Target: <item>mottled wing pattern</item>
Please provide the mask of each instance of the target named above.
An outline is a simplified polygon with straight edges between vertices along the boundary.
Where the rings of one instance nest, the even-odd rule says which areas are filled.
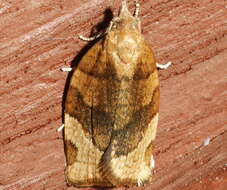
[[[110,112],[111,108],[108,98],[111,92],[109,92],[107,87],[109,86],[108,78],[112,77],[109,73],[111,69],[107,67],[106,54],[103,45],[103,40],[101,40],[92,47],[82,59],[76,70],[74,71],[67,94],[65,105],[65,148],[67,163],[67,167],[65,172],[68,183],[78,186],[111,186],[112,184],[102,177],[99,171],[99,164],[102,156],[110,141],[113,123],[108,112]]]
[[[151,173],[150,162],[152,154],[152,141],[154,140],[156,133],[156,129],[158,121],[159,97],[159,84],[157,71],[154,57],[151,49],[147,46],[143,40],[140,43],[141,48],[140,55],[137,61],[137,65],[134,71],[134,74],[132,78],[123,77],[119,82],[117,79],[113,80],[115,84],[115,89],[111,90],[113,95],[117,97],[116,101],[111,104],[113,117],[114,117],[113,122],[114,127],[111,136],[111,141],[107,149],[102,157],[102,161],[100,165],[102,175],[109,180],[113,184],[117,186],[126,185],[131,186],[139,183],[143,184],[150,181]]]
[[[144,42],[137,66],[134,72],[133,78],[124,77],[120,79],[119,78],[112,60],[108,60],[108,51],[104,38],[94,45],[82,59],[78,67],[73,74],[67,95],[65,107],[65,146],[67,162],[66,175],[68,182],[77,186],[106,186],[135,185],[139,182],[144,183],[148,182],[151,176],[150,161],[152,154],[152,142],[155,137],[158,118],[159,98],[159,90],[158,77],[153,54],[150,48]]]

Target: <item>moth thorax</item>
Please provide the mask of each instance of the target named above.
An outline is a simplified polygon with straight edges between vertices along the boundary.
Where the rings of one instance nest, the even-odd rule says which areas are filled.
[[[128,34],[130,35],[122,35],[118,40],[117,49],[118,55],[121,60],[123,64],[132,64],[136,63],[139,56],[138,44],[136,40],[133,35]]]

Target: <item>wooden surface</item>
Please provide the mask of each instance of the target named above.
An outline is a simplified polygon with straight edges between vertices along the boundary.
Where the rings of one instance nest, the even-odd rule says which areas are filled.
[[[77,38],[78,34],[89,35],[96,24],[98,32],[107,26],[113,15],[117,14],[120,1],[105,0],[38,0],[16,0],[12,1],[2,0],[0,6],[0,121],[0,190],[5,190],[76,189],[67,186],[64,177],[64,153],[62,135],[55,130],[62,124],[62,103],[69,78],[68,73],[61,73],[60,68],[64,66],[75,65],[91,44],[81,41]],[[227,0],[140,0],[141,6],[142,32],[145,38],[151,45],[159,63],[165,63],[172,60],[173,65],[167,70],[159,71],[161,86],[161,98],[160,119],[157,138],[155,142],[155,167],[153,183],[145,187],[131,189],[160,190],[226,190],[227,186]],[[134,11],[134,2],[129,1],[130,11]],[[202,145],[206,139],[210,139],[210,143],[206,146]]]

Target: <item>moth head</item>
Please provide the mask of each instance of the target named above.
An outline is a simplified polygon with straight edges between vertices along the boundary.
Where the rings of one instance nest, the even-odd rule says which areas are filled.
[[[125,0],[123,0],[122,5],[120,9],[118,17],[115,17],[112,22],[110,26],[110,29],[107,34],[108,43],[113,43],[111,44],[113,45],[109,47],[114,47],[111,51],[111,53],[114,57],[115,60],[119,60],[119,64],[120,63],[135,65],[141,53],[141,41],[143,40],[142,36],[140,32],[140,27],[139,20],[137,16],[133,16],[129,11]]]
[[[113,29],[120,29],[127,30],[127,29],[132,31],[133,30],[140,30],[140,19],[139,21],[138,17],[132,15],[128,9],[126,0],[123,0],[122,3],[121,8],[120,8],[118,17],[115,17],[113,20],[112,30]]]

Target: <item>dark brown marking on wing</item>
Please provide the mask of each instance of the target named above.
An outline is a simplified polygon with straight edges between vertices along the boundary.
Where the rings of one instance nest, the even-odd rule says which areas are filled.
[[[114,67],[114,64],[111,64],[111,61],[107,59],[107,53],[105,47],[104,48],[105,40],[103,39],[101,40],[87,52],[86,56],[83,57],[79,65],[78,69],[83,72],[87,74],[88,76],[92,76],[96,78],[103,79],[113,80],[117,80],[117,76],[116,71]]]
[[[65,107],[65,112],[69,114],[79,121],[78,122],[82,125],[82,126],[86,134],[87,133],[91,133],[91,108],[84,103],[83,98],[79,92],[78,91],[78,90],[70,86],[68,90],[66,102]]]
[[[64,142],[65,142],[66,153],[66,157],[67,165],[72,165],[76,160],[76,158],[78,150],[76,146],[72,144],[69,140],[65,140]]]
[[[66,103],[65,110],[71,116],[78,120],[79,123],[81,124],[84,131],[87,136],[90,136],[93,140],[94,145],[96,145],[101,151],[105,150],[109,143],[113,125],[113,122],[108,112],[105,112],[98,109],[98,107],[91,107],[85,104],[83,100],[83,98],[76,88],[70,87],[68,91],[67,99]]]
[[[116,104],[118,97],[118,95],[122,89],[119,89],[118,82],[109,81],[111,85],[106,88],[107,92],[107,106],[109,106],[106,111],[102,110],[100,106],[94,107],[90,107],[84,102],[83,97],[76,88],[71,87],[69,88],[66,103],[66,112],[78,120],[81,124],[84,130],[88,136],[92,137],[94,145],[96,145],[100,150],[104,151],[108,146],[113,128],[114,123],[119,120],[124,120],[116,111],[122,106],[129,109],[133,105],[127,104]],[[127,154],[135,148],[138,144],[142,138],[142,134],[146,130],[148,125],[150,121],[153,117],[158,111],[159,103],[159,87],[157,86],[154,91],[152,99],[150,103],[133,112],[130,121],[120,130],[116,130],[113,134],[117,141],[117,146],[119,146],[116,153],[118,156]],[[114,119],[118,116],[117,120]],[[135,104],[140,102],[134,102]]]
[[[92,134],[93,144],[97,146],[101,151],[105,151],[110,141],[111,135],[113,128],[113,122],[108,113],[101,111],[96,108],[93,108],[92,113]]]
[[[137,147],[142,138],[145,133],[150,122],[158,111],[159,107],[159,87],[156,87],[155,91],[154,92],[152,100],[149,104],[134,112],[132,116],[131,121],[124,126],[125,127],[119,130],[113,131],[113,140],[115,140],[116,145],[116,156],[118,157],[122,155],[126,155]]]
[[[156,70],[156,66],[155,61],[156,63],[152,50],[145,44],[144,43],[144,48],[140,57],[138,61],[137,67],[135,71],[135,73],[133,77],[133,80],[141,80],[149,78],[150,75]]]

